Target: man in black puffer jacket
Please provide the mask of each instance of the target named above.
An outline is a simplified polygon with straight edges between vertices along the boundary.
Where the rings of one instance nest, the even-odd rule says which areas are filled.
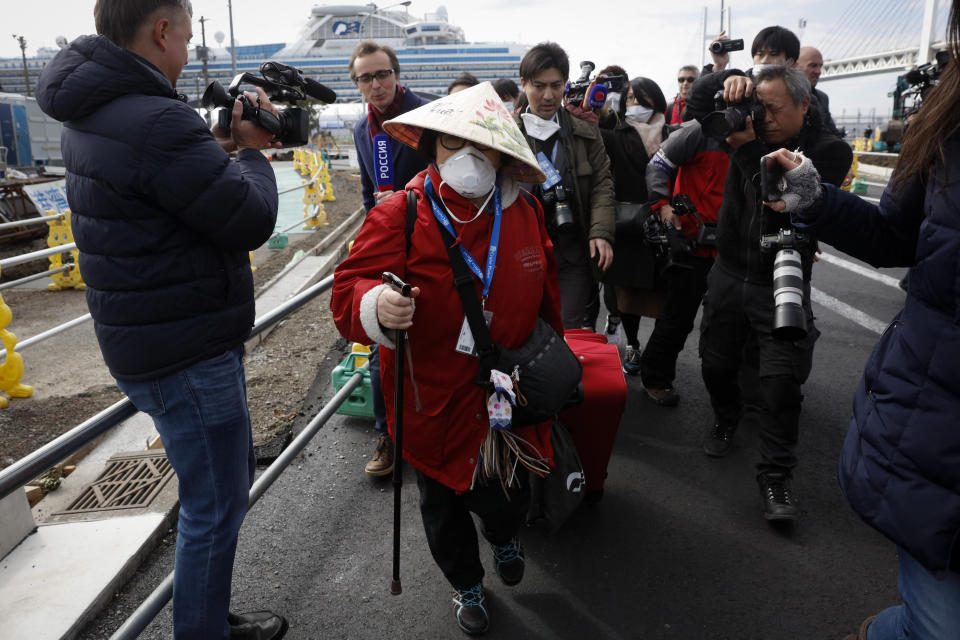
[[[764,123],[747,122],[745,129],[734,133],[725,140],[734,149],[726,179],[718,220],[716,262],[709,275],[701,327],[700,352],[703,378],[711,397],[716,421],[704,441],[704,451],[710,456],[726,456],[742,410],[738,375],[744,350],[758,354],[759,378],[760,461],[756,472],[767,520],[792,520],[799,514],[789,485],[796,458],[802,397],[801,388],[811,370],[814,344],[818,336],[810,303],[810,275],[816,246],[801,247],[802,305],[808,332],[802,340],[781,339],[773,335],[774,300],[773,277],[773,252],[760,251],[761,236],[791,228],[788,214],[774,212],[763,205],[760,190],[760,164],[762,156],[782,146],[808,156],[826,184],[841,185],[853,158],[848,145],[822,128],[818,112],[810,106],[810,85],[804,74],[791,66],[775,66],[756,71],[752,81],[742,75],[725,78],[725,102],[736,103],[756,85],[756,100],[764,106]]]
[[[187,58],[192,10],[189,0],[98,0],[94,10],[98,36],[80,36],[44,68],[36,94],[42,110],[65,124],[62,139],[74,236],[80,252],[79,266],[87,287],[87,299],[104,359],[117,383],[138,409],[151,415],[179,480],[180,508],[174,588],[174,635],[176,639],[281,638],[287,621],[266,611],[240,617],[228,613],[234,553],[255,469],[242,359],[244,342],[254,321],[254,298],[248,252],[260,246],[274,230],[278,203],[275,175],[259,149],[270,147],[271,134],[239,116],[239,101],[234,108],[232,129],[212,135],[201,118],[173,89]],[[263,92],[247,96],[275,112]],[[237,163],[227,154],[237,148]]]

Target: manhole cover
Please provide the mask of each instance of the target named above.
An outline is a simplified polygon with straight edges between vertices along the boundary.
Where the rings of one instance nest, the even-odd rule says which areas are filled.
[[[134,452],[117,454],[107,461],[106,466],[97,479],[84,489],[78,497],[66,509],[52,515],[58,515],[113,510],[140,508],[148,506],[174,474],[172,467],[163,452]]]

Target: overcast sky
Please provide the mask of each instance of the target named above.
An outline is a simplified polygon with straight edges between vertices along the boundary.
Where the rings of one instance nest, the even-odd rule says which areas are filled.
[[[446,0],[414,0],[408,10],[417,17],[434,10],[443,3],[452,22],[462,27],[469,42],[515,41],[530,44],[549,39],[560,43],[570,55],[572,76],[580,60],[591,59],[599,68],[612,63],[621,64],[631,76],[644,75],[657,81],[668,100],[676,91],[676,69],[682,63],[700,63],[702,14],[705,0],[599,0],[591,3],[578,0],[529,1],[521,4],[514,0]],[[748,52],[733,54],[733,66],[748,68],[750,42],[759,29],[776,23],[794,31],[804,44],[816,45],[826,37],[853,0],[811,0],[787,3],[764,0],[737,0],[727,5],[732,7],[733,37],[744,37]],[[18,44],[9,33],[26,36],[29,56],[42,46],[54,47],[56,37],[62,35],[69,39],[94,31],[91,0],[4,0],[3,19],[4,34],[0,38],[0,57],[20,56]],[[296,40],[312,6],[320,3],[309,0],[284,0],[270,3],[259,0],[233,0],[234,31],[238,46]],[[820,88],[830,95],[833,115],[855,112],[857,108],[887,113],[891,105],[886,93],[893,88],[896,74],[822,82]],[[213,33],[224,30],[229,43],[227,0],[193,0],[194,18],[207,17],[207,40],[213,44]],[[708,32],[714,34],[719,28],[719,1],[709,3]],[[200,27],[196,23],[194,43],[200,43]]]

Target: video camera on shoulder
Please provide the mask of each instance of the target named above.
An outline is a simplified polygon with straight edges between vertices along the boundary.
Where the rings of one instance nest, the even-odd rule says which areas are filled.
[[[564,94],[567,104],[574,104],[583,109],[598,109],[603,107],[610,92],[622,92],[628,79],[625,75],[612,75],[600,74],[591,80],[590,75],[596,67],[592,61],[582,61],[580,65],[581,75],[577,80],[567,83]]]
[[[920,111],[923,102],[930,90],[939,84],[941,75],[944,69],[950,62],[950,55],[948,51],[938,51],[934,62],[918,66],[902,76],[902,80],[910,88],[902,93],[903,111],[904,115]],[[898,78],[898,87],[901,86]]]
[[[309,136],[309,120],[307,110],[296,106],[280,109],[276,115],[251,102],[241,94],[240,85],[244,83],[263,88],[272,103],[285,103],[291,105],[313,98],[327,104],[336,101],[336,93],[320,83],[304,76],[301,70],[275,61],[268,61],[260,65],[260,77],[246,72],[236,75],[227,90],[216,80],[208,86],[201,99],[201,105],[206,108],[223,107],[218,113],[218,127],[230,128],[234,101],[240,101],[243,106],[242,120],[251,120],[274,135],[276,140],[286,146],[299,146],[307,143]]]
[[[751,117],[756,127],[765,120],[765,112],[763,106],[752,96],[746,98],[737,103],[726,103],[723,98],[723,91],[719,90],[714,96],[715,110],[702,118],[701,125],[703,132],[714,139],[723,140],[734,133],[744,130],[746,126],[746,117]]]

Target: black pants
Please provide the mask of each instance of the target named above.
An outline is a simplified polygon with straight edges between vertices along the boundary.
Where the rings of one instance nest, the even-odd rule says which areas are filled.
[[[471,512],[478,515],[482,524],[482,532],[487,541],[496,545],[506,544],[517,535],[529,507],[529,485],[524,475],[521,487],[509,490],[509,500],[498,483],[483,486],[459,495],[452,489],[417,471],[417,482],[420,493],[420,509],[427,539],[432,555],[446,578],[455,589],[468,589],[480,583],[484,575],[479,553],[478,539]]]
[[[599,309],[599,291],[591,269],[587,242],[579,231],[557,234],[554,247],[558,270],[558,280],[562,309],[562,318],[564,329],[580,329],[589,324],[588,310],[593,300],[596,304],[592,322],[595,322]]]
[[[371,386],[372,404],[375,422],[374,429],[381,435],[387,435],[386,411],[385,400],[383,394],[380,373],[379,350],[379,345],[375,344],[371,346],[371,355],[369,359],[369,366]]]
[[[651,389],[666,389],[672,387],[676,374],[676,361],[683,348],[687,337],[693,328],[697,312],[707,287],[707,276],[713,264],[713,258],[686,256],[683,263],[691,265],[691,269],[675,268],[666,274],[667,286],[664,308],[660,318],[656,320],[654,329],[641,356],[641,378],[644,386]]]
[[[740,421],[742,407],[738,378],[745,346],[756,349],[760,387],[757,412],[760,430],[760,461],[757,466],[759,473],[774,471],[790,473],[797,463],[796,450],[799,433],[799,418],[802,400],[801,385],[806,381],[812,367],[813,348],[819,332],[814,325],[808,281],[804,287],[804,307],[808,323],[808,336],[798,341],[780,340],[772,336],[771,327],[774,306],[772,287],[744,282],[727,273],[719,265],[710,271],[701,327],[700,346],[703,379],[710,395],[716,421],[729,426]]]

